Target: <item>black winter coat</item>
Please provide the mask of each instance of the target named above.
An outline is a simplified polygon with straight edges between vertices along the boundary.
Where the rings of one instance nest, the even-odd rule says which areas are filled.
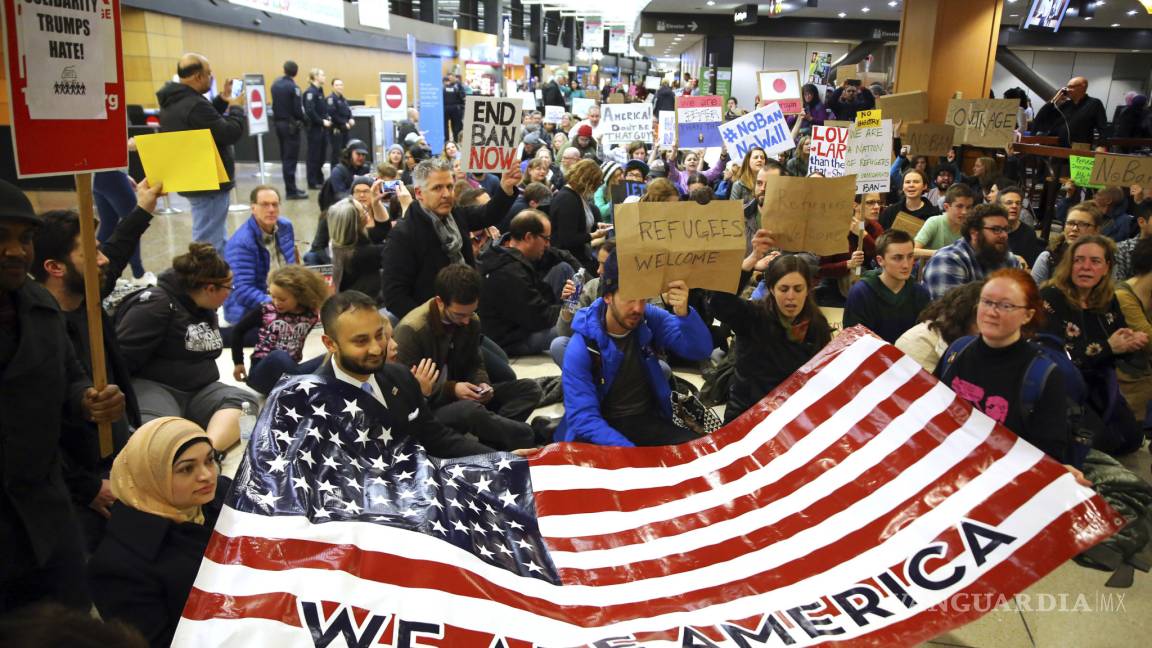
[[[142,378],[168,385],[178,390],[194,392],[219,379],[219,371],[215,361],[224,349],[216,313],[199,307],[177,286],[175,272],[166,269],[159,277],[157,285],[130,296],[120,305],[116,317],[116,329],[124,359],[134,378]]]
[[[237,105],[229,107],[227,101],[219,95],[211,102],[186,85],[169,81],[156,94],[159,101],[161,131],[166,132],[205,129],[210,130],[218,150],[229,181],[220,185],[219,191],[230,191],[234,185],[231,179],[235,177],[233,145],[243,137],[245,130],[245,110]],[[201,196],[215,192],[181,192],[186,196]]]
[[[552,225],[551,244],[554,248],[564,250],[570,254],[590,272],[594,275],[598,269],[598,264],[590,249],[591,235],[588,226],[583,201],[575,191],[568,187],[564,187],[553,196],[549,209],[549,217]],[[592,211],[594,223],[600,221],[600,212],[590,198],[587,205]]]
[[[449,261],[429,216],[417,200],[410,204],[404,218],[394,225],[382,250],[381,263],[383,272],[382,289],[384,304],[389,311],[401,319],[410,311],[434,296],[434,281],[436,275]],[[486,206],[477,205],[454,209],[452,215],[461,234],[461,250],[465,263],[475,266],[469,232],[497,225],[506,214],[516,198],[499,189],[491,193],[491,199]]]
[[[79,533],[72,516],[70,499],[61,476],[59,448],[62,416],[81,420],[80,404],[83,392],[92,385],[67,338],[64,323],[55,300],[42,286],[29,280],[13,293],[19,325],[19,342],[11,358],[0,366],[0,497],[7,501],[0,506],[0,538],[27,538],[32,553],[24,552],[25,543],[5,546],[0,566],[5,573],[18,572],[32,565],[42,565],[62,544],[61,535]],[[66,546],[75,546],[70,538]]]
[[[220,478],[215,501],[203,507],[205,524],[180,523],[132,508],[118,501],[113,505],[105,536],[89,562],[89,576],[97,609],[105,620],[118,619],[138,629],[154,648],[169,646],[196,577],[230,482],[227,478]]]
[[[551,289],[542,279],[533,264],[514,248],[494,246],[482,253],[479,263],[483,281],[479,310],[480,320],[485,334],[503,348],[508,348],[535,332],[551,328],[556,322],[561,306]]]

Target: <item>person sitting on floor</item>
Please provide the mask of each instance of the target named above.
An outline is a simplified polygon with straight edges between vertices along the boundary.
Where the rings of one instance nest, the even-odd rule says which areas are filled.
[[[565,354],[562,376],[565,416],[554,436],[555,442],[574,441],[613,446],[648,446],[677,444],[697,438],[694,433],[673,423],[671,406],[671,388],[662,371],[654,350],[667,350],[687,360],[704,360],[712,353],[712,340],[707,326],[696,311],[688,306],[688,289],[683,281],[672,281],[667,288],[667,301],[673,312],[648,304],[646,299],[624,299],[619,297],[619,268],[614,252],[606,262],[601,282],[601,297],[577,314],[573,323],[573,336]]]

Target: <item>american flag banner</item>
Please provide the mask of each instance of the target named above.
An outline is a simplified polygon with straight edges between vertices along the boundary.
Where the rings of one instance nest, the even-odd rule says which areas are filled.
[[[752,647],[828,644],[894,646],[920,643],[981,616],[990,606],[949,604],[966,597],[1011,597],[1073,556],[1115,533],[1125,520],[1057,463],[963,401],[895,348],[858,328],[845,332],[761,403],[715,434],[680,446],[631,449],[555,443],[526,460],[504,453],[453,460],[431,459],[412,438],[392,437],[390,417],[408,416],[343,383],[302,376],[283,383],[262,412],[244,461],[214,532],[175,638],[173,646],[435,646],[497,648],[604,646]]]

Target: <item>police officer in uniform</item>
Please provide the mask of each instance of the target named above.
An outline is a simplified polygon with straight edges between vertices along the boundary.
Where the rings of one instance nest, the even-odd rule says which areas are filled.
[[[445,120],[445,138],[460,142],[460,132],[463,127],[463,121],[466,93],[463,86],[458,80],[455,74],[450,73],[443,78],[444,87],[443,92],[443,104]],[[451,134],[448,133],[451,128]]]
[[[325,74],[322,69],[315,68],[310,71],[310,85],[304,93],[303,108],[308,126],[307,139],[308,144],[306,170],[309,189],[320,189],[324,182],[323,167],[327,142],[327,133],[332,124],[328,117],[327,106],[323,89]]]
[[[343,81],[336,77],[332,83],[332,90],[327,99],[327,112],[332,124],[330,129],[329,138],[330,162],[333,168],[338,164],[340,156],[348,141],[348,135],[355,122],[352,116],[352,112],[347,100],[343,94]]]
[[[295,175],[300,146],[300,138],[304,117],[301,99],[301,91],[294,78],[298,72],[298,65],[290,59],[283,64],[284,75],[273,83],[271,90],[272,102],[272,120],[274,124],[279,144],[285,190],[285,198],[291,200],[306,199],[309,194],[297,188]]]

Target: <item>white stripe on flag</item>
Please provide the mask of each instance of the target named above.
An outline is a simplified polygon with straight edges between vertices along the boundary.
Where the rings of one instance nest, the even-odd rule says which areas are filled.
[[[883,340],[869,336],[864,336],[843,351],[824,368],[809,379],[803,388],[791,396],[741,439],[717,451],[683,465],[612,469],[569,465],[557,466],[552,465],[532,466],[531,471],[533,490],[538,493],[582,489],[630,490],[674,485],[690,479],[708,474],[752,453],[762,445],[773,438],[778,430],[801,414],[812,404],[832,392],[865,361],[886,344]],[[904,358],[886,372],[898,377],[902,371],[908,375],[901,382],[922,369],[914,361]]]
[[[901,562],[940,534],[940,521],[959,520],[967,510],[1007,483],[1040,456],[1038,450],[1019,442],[1005,459],[971,482],[979,487],[963,490],[980,492],[957,494],[926,515],[918,518],[881,545],[794,586],[698,609],[584,629],[497,603],[426,589],[408,589],[359,579],[341,571],[300,569],[269,573],[240,566],[221,566],[206,560],[196,586],[204,590],[234,596],[258,595],[268,592],[292,592],[306,600],[339,601],[379,613],[391,612],[412,620],[431,620],[480,631],[491,629],[504,633],[515,627],[516,638],[553,645],[557,639],[584,643],[631,632],[654,631],[683,625],[708,626],[727,620],[746,618],[818,600],[820,596],[835,593],[878,573],[885,566]],[[996,528],[1019,538],[1014,545],[1019,547],[1068,510],[1091,498],[1091,491],[1076,486],[1070,476],[1061,476],[1024,504]],[[938,592],[918,592],[919,611],[947,598],[1012,554],[1008,549],[995,553],[979,569],[969,564],[965,579],[950,589]],[[219,624],[193,623],[199,642],[201,631],[213,631]],[[183,638],[178,646],[219,645],[225,642],[186,643]],[[857,630],[836,637],[840,639],[865,634]],[[886,621],[895,623],[908,617],[899,613]],[[653,596],[669,593],[659,586],[652,588]],[[867,631],[885,624],[879,619]],[[795,645],[811,645],[814,641],[804,641]],[[605,588],[593,588],[598,596]],[[585,588],[565,587],[558,590]]]

